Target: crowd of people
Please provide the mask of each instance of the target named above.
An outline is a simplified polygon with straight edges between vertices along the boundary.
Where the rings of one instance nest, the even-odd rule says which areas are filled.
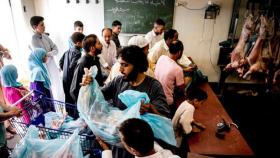
[[[139,35],[131,37],[128,42],[128,46],[122,46],[118,37],[121,31],[122,23],[116,20],[112,22],[112,28],[105,28],[101,30],[102,37],[98,38],[95,34],[91,34],[87,35],[83,34],[84,26],[81,21],[74,22],[74,32],[67,41],[69,45],[69,49],[64,52],[57,65],[54,59],[58,53],[58,49],[56,45],[45,32],[44,18],[40,16],[33,16],[30,20],[30,24],[34,32],[31,40],[29,57],[27,62],[29,67],[30,75],[30,84],[29,89],[25,88],[21,83],[17,81],[17,68],[13,65],[4,65],[1,57],[1,83],[6,103],[1,103],[0,110],[0,153],[1,157],[7,152],[5,135],[6,131],[4,126],[3,121],[15,116],[22,115],[26,123],[30,122],[23,103],[13,107],[11,105],[32,90],[40,91],[49,98],[76,105],[81,87],[90,84],[94,79],[90,76],[84,74],[84,69],[96,66],[98,70],[96,79],[105,98],[112,105],[122,110],[128,108],[119,100],[118,95],[126,90],[135,90],[140,92],[144,92],[150,97],[150,103],[146,104],[142,103],[140,111],[141,114],[150,113],[163,116],[172,120],[173,126],[177,141],[177,149],[181,146],[182,137],[192,131],[197,132],[198,129],[205,129],[204,125],[194,120],[193,117],[194,109],[200,106],[207,97],[207,93],[195,86],[188,88],[192,81],[192,76],[197,69],[197,66],[185,56],[183,43],[179,39],[179,33],[174,29],[165,30],[165,22],[161,19],[157,19],[154,23],[153,29],[144,36]],[[158,144],[154,145],[154,136],[150,126],[145,121],[138,119],[129,119],[121,124],[120,131],[121,142],[125,148],[112,146],[111,148],[102,140],[98,138],[100,145],[104,150],[102,157],[173,157],[177,157],[171,151],[163,149]],[[69,109],[66,107],[67,114],[75,119],[79,117],[77,109]],[[53,105],[42,107],[44,113],[55,110]],[[1,53],[4,52],[5,57],[10,58],[6,49],[0,45]],[[59,77],[61,72],[63,75],[62,79]]]

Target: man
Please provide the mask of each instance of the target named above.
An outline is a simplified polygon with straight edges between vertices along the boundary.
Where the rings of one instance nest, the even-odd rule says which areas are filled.
[[[22,112],[19,108],[15,107],[13,107],[9,106],[2,102],[0,102],[0,152],[1,158],[8,158],[9,156],[9,152],[7,146],[6,137],[5,139],[6,133],[5,135],[6,131],[4,124],[4,121],[16,116],[17,117],[21,116]]]
[[[84,26],[82,22],[80,21],[75,21],[74,24],[74,32],[84,33],[83,32]],[[68,40],[69,48],[75,47],[75,45],[72,39],[71,38],[70,36]]]
[[[109,83],[101,89],[104,95],[107,100],[112,99],[113,101],[113,105],[117,106],[118,108],[122,110],[126,109],[126,106],[119,100],[118,95],[122,92],[129,89],[136,90],[142,92],[146,92],[150,98],[150,105],[142,105],[142,112],[147,112],[152,109],[147,109],[153,107],[158,111],[160,115],[169,116],[169,110],[167,105],[166,100],[161,84],[156,80],[144,74],[148,68],[148,62],[146,56],[141,49],[137,46],[130,46],[125,48],[120,52],[119,56],[120,70],[123,76],[119,76],[113,79],[113,81]]]
[[[64,93],[62,87],[63,87],[62,82],[60,76],[59,70],[56,64],[54,59],[55,57],[58,53],[58,49],[57,47],[49,37],[44,33],[45,31],[44,18],[40,16],[35,16],[31,17],[30,22],[32,28],[34,32],[34,35],[32,36],[31,47],[32,51],[36,48],[42,48],[46,50],[48,58],[48,63],[47,61],[46,66],[51,83],[51,87],[53,95],[53,98],[60,101],[64,101],[65,99]]]
[[[100,62],[104,71],[105,75],[108,76],[109,74],[109,72],[114,64],[115,64],[117,55],[117,50],[115,43],[111,40],[112,36],[112,29],[108,28],[104,28],[102,31],[102,39],[101,37],[100,41],[103,46],[102,48],[102,52],[99,56],[100,58]]]
[[[68,49],[63,55],[59,62],[60,69],[63,70],[63,87],[65,94],[65,102],[68,103],[74,104],[75,103],[70,95],[70,88],[74,72],[76,66],[79,59],[80,59],[81,55],[80,49],[82,48],[82,42],[85,36],[85,35],[79,32],[74,32],[71,37],[71,41],[73,41],[74,45],[74,46]]]
[[[172,42],[178,39],[178,33],[177,31],[173,29],[170,29],[164,33],[164,39],[163,39],[155,44],[150,50],[149,54],[148,55],[148,59],[150,60],[150,64],[151,68],[154,72],[155,68],[155,66],[158,60],[161,55],[169,55],[169,47]]]
[[[148,40],[149,44],[149,48],[151,49],[154,45],[154,44],[163,39],[163,34],[165,27],[165,22],[161,19],[157,19],[154,23],[154,25],[153,30],[152,30],[146,34],[145,38]]]
[[[75,103],[76,102],[77,102],[80,86],[81,80],[82,82],[82,77],[84,72],[84,68],[90,68],[90,67],[95,65],[98,69],[98,73],[97,74],[96,79],[100,86],[104,85],[103,84],[103,76],[102,76],[100,64],[98,55],[101,53],[102,49],[102,45],[96,35],[92,34],[90,34],[84,38],[82,45],[85,52],[85,55],[81,57],[77,64],[76,68],[75,68],[73,77],[70,89],[70,94]]]
[[[112,35],[112,39],[115,43],[117,48],[117,52],[119,52],[121,48],[120,42],[118,36],[120,34],[122,25],[120,21],[116,20],[114,22],[113,20],[112,27],[112,31],[113,31]]]
[[[147,57],[148,53],[149,46],[148,41],[142,36],[138,35],[130,38],[128,42],[128,46],[135,45],[141,48],[142,50],[145,54]],[[118,62],[116,62],[113,66],[110,72],[108,77],[105,82],[105,84],[109,83],[111,81],[116,77],[120,75],[122,75],[120,71],[120,63]],[[149,67],[148,70],[144,73],[147,75],[154,78],[154,74],[152,70]]]
[[[169,51],[169,55],[162,55],[159,59],[156,65],[155,72],[156,80],[157,78],[162,85],[167,99],[167,102],[170,107],[173,106],[173,95],[175,86],[178,87],[182,87],[183,90],[185,85],[184,79],[184,75],[183,70],[177,63],[177,60],[181,58],[184,49],[183,45],[181,41],[174,41],[170,44]]]
[[[147,93],[150,99],[150,104],[142,104],[140,110],[141,114],[148,112],[168,117],[170,112],[168,106],[166,102],[166,98],[163,91],[161,84],[155,79],[144,74],[144,73],[148,68],[148,63],[147,58],[142,49],[137,46],[130,46],[122,49],[119,54],[118,58],[120,65],[120,70],[123,76],[119,76],[115,78],[101,89],[104,96],[106,100],[112,100],[112,104],[122,110],[127,108],[121,101],[118,97],[119,94],[126,90],[134,90]],[[119,148],[115,147],[113,150],[114,154],[118,157],[124,157],[128,158],[133,156],[122,149],[124,148]],[[91,76],[83,76],[83,84],[89,84],[92,80]]]
[[[158,145],[154,143],[154,135],[152,130],[148,123],[140,119],[133,118],[125,121],[120,125],[120,130],[119,128],[121,141],[123,145],[128,152],[136,157],[149,158],[179,158],[179,156],[173,155],[171,151],[163,149]],[[102,158],[112,158],[112,152],[109,148],[107,144],[98,138],[97,141],[98,141],[100,145],[104,150],[102,153]]]

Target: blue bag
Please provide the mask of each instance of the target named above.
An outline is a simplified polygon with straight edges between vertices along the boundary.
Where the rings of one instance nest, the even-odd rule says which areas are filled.
[[[78,130],[75,130],[73,134],[67,139],[56,139],[48,140],[40,139],[39,136],[39,130],[35,126],[31,125],[28,130],[25,136],[21,141],[19,144],[17,144],[11,155],[12,158],[43,158],[41,157],[48,158],[66,158],[70,157],[75,158],[84,158],[80,143],[80,139],[78,134]]]
[[[119,134],[117,128],[122,122],[130,118],[139,118],[144,120],[149,123],[153,130],[155,137],[161,139],[166,142],[170,144],[175,146],[176,142],[175,138],[172,124],[170,119],[157,115],[147,113],[141,116],[139,111],[141,104],[141,100],[145,100],[145,103],[149,103],[149,98],[146,93],[142,93],[137,91],[129,90],[125,91],[118,96],[121,101],[128,107],[124,111],[120,110],[112,106],[105,100],[103,95],[96,80],[92,80],[94,81],[89,85],[81,87],[79,94],[78,100],[77,104],[80,117],[85,120],[85,121],[94,134],[102,139],[108,143],[112,145],[117,145],[120,141]],[[97,73],[97,69],[94,65],[89,71],[89,76],[90,74],[94,79]]]

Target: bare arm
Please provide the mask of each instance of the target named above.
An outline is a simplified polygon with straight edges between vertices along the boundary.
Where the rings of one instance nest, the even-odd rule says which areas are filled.
[[[11,107],[2,102],[0,102],[1,106],[2,107],[4,111],[8,111],[6,112],[0,112],[0,122],[2,122],[6,120],[15,116],[19,117],[20,115],[21,117],[21,112],[22,112],[19,108],[15,107]]]

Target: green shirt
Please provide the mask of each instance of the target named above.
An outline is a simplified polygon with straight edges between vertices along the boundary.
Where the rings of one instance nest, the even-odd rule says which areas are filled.
[[[0,122],[0,147],[2,147],[6,145],[6,141],[5,134],[6,130],[5,129],[4,122]],[[3,110],[1,106],[0,107],[0,113],[3,113]]]

